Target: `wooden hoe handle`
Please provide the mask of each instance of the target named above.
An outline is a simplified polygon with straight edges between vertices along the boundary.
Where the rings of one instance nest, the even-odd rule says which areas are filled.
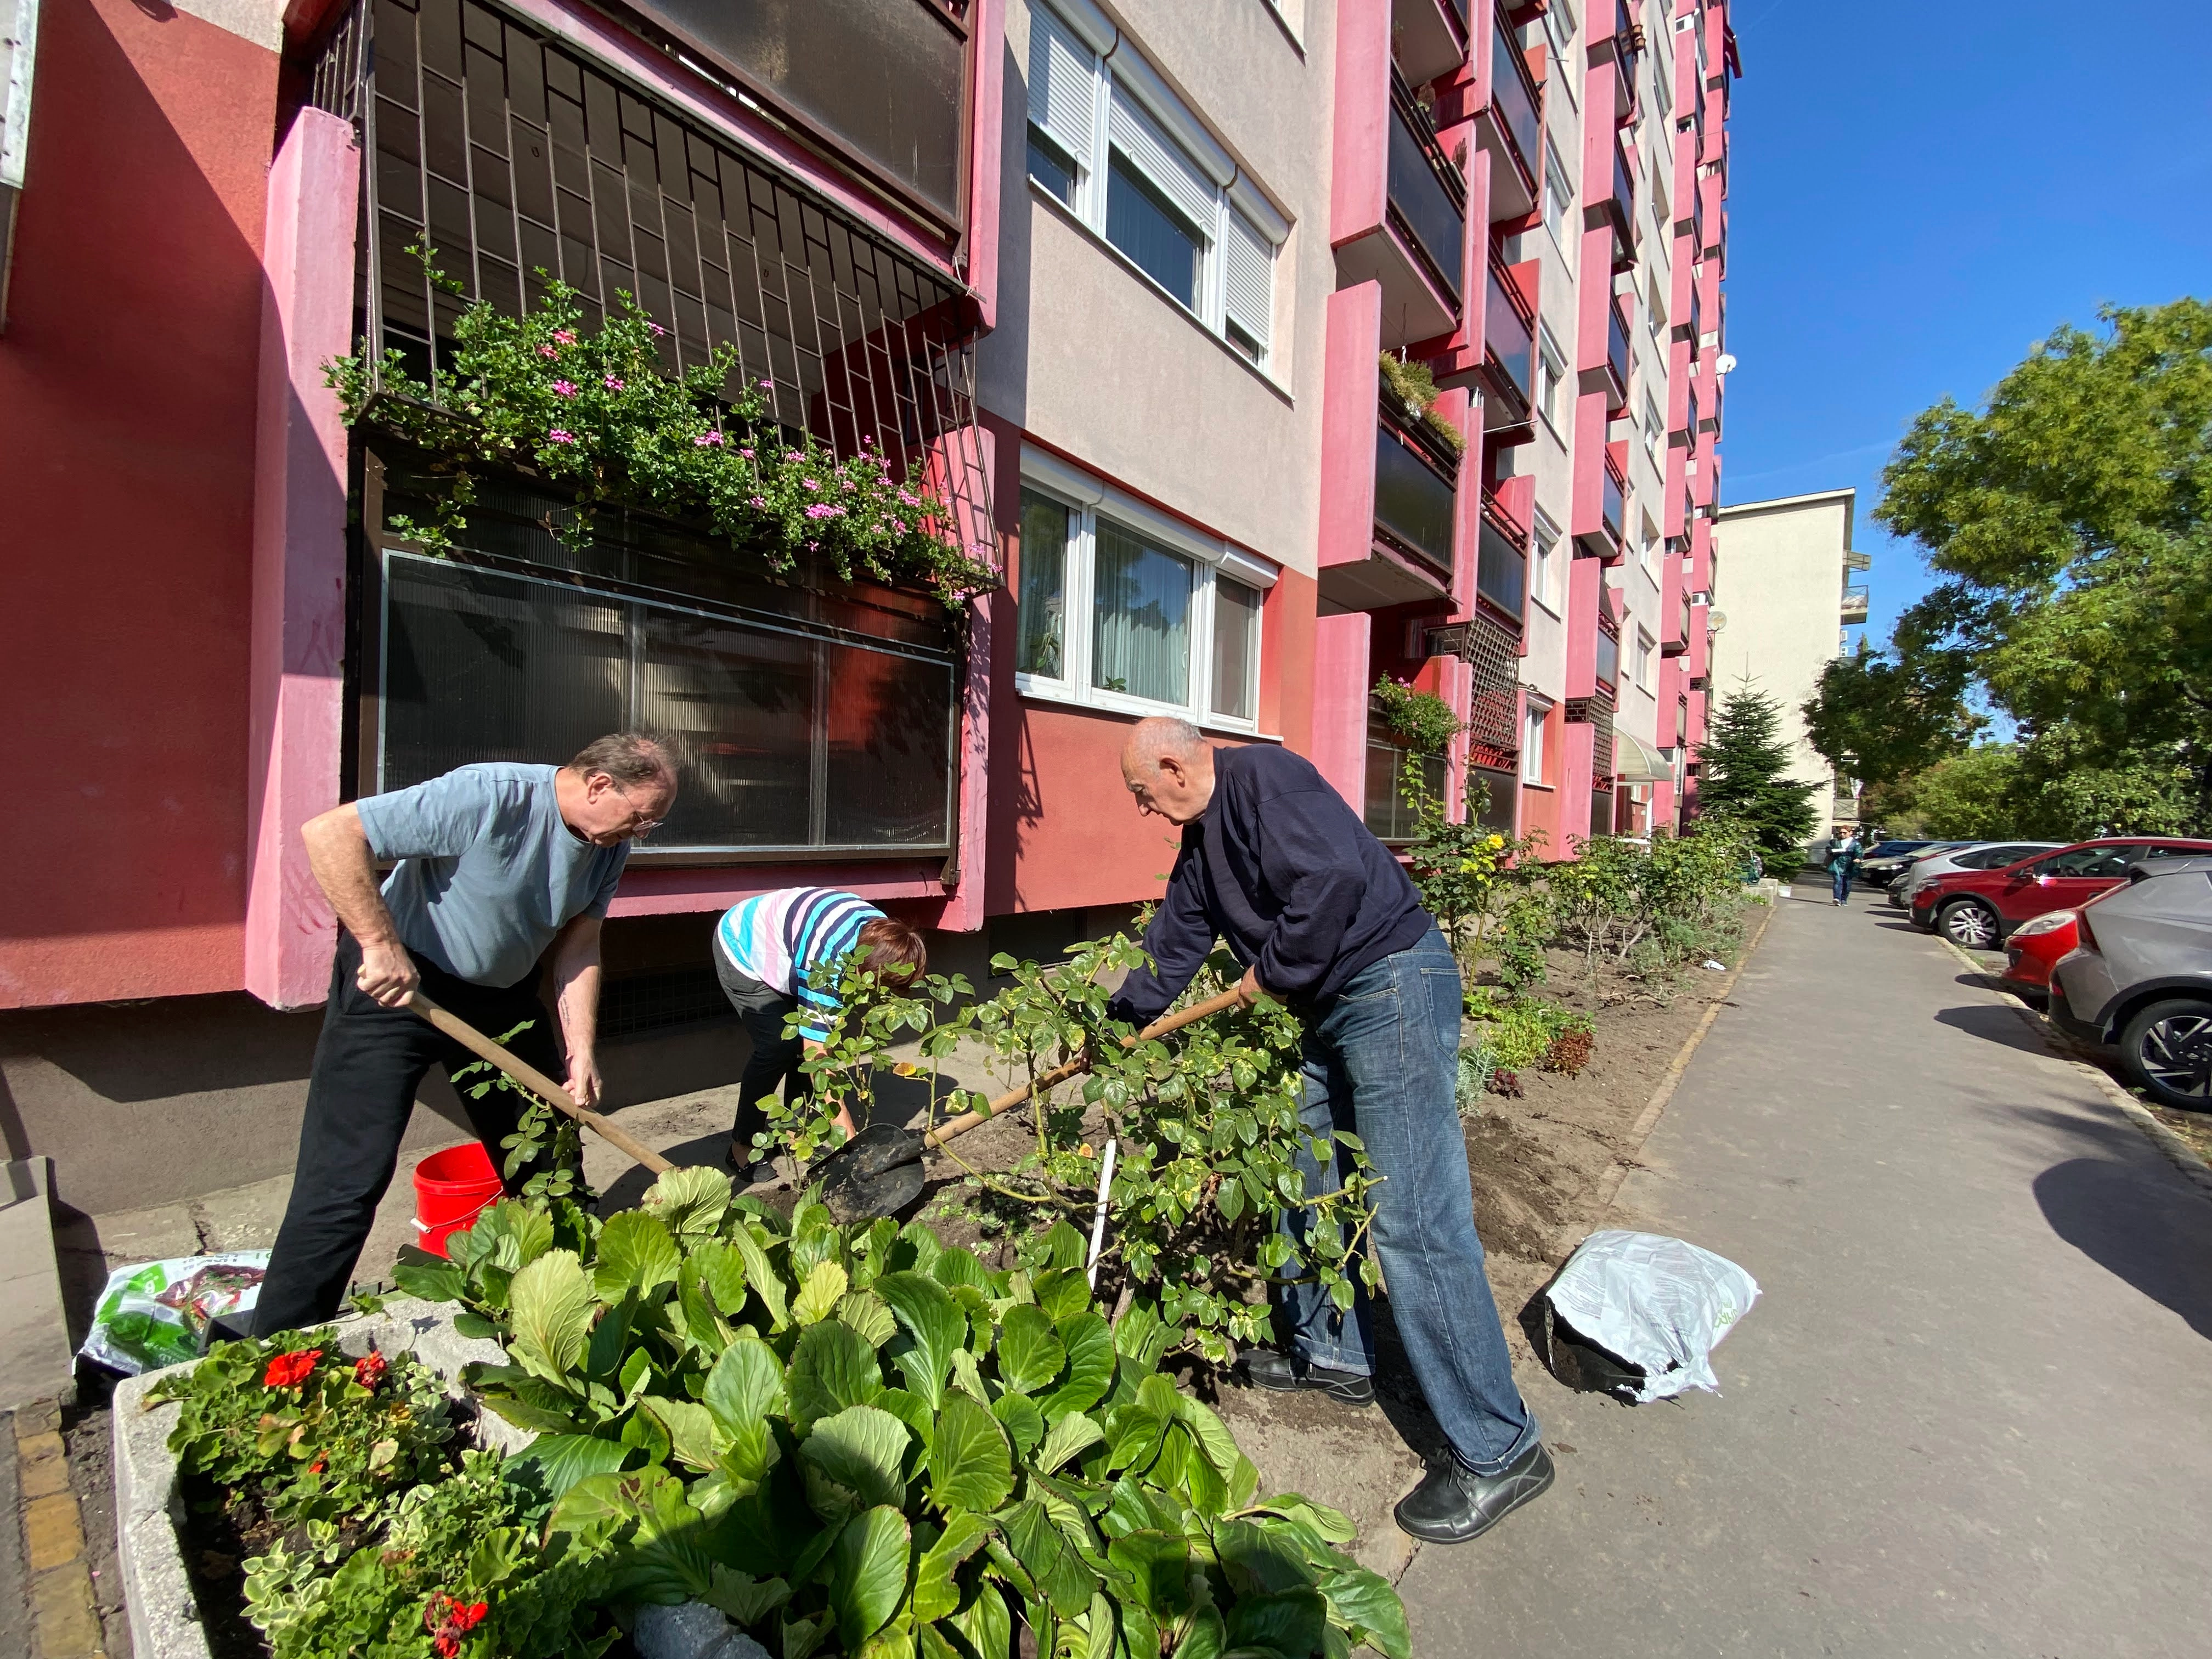
[[[589,1127],[612,1146],[657,1175],[666,1173],[676,1167],[602,1116],[577,1104],[566,1089],[439,1005],[418,988],[409,997],[407,1006],[440,1030],[567,1115]]]
[[[1030,1098],[1033,1091],[1047,1090],[1089,1072],[1092,1064],[1087,1054],[1069,1060],[1038,1076],[1032,1084],[1022,1085],[990,1102],[985,1108],[951,1118],[923,1137],[926,1146],[938,1146]],[[1164,1016],[1133,1036],[1122,1039],[1125,1048],[1162,1036],[1197,1021],[1239,1006],[1239,991],[1232,988],[1182,1011]]]

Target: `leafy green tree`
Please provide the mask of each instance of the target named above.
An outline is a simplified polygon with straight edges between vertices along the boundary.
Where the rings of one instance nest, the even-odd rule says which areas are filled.
[[[1920,545],[1943,582],[1903,618],[1896,641],[1899,672],[1936,682],[1960,662],[2020,731],[2026,775],[2070,789],[2069,823],[2126,821],[2130,828],[2212,818],[2212,305],[2186,298],[2160,307],[2106,309],[2103,334],[2062,326],[1999,384],[1978,412],[1947,399],[1919,416],[1886,470],[1877,520]],[[1832,707],[1824,685],[1820,726],[1825,742],[1838,742],[1857,706],[1840,685]]]
[[[2021,752],[2015,744],[1979,745],[1941,760],[1914,775],[1901,788],[1882,799],[1883,822],[1893,830],[1909,828],[1920,836],[1938,839],[1994,839],[2031,833],[2018,817],[2023,771]]]
[[[1872,783],[1892,784],[1966,748],[1984,721],[1970,709],[1964,696],[1972,669],[1966,652],[1931,648],[1876,651],[1862,641],[1856,655],[1834,659],[1824,665],[1814,696],[1802,707],[1811,744],[1834,766],[1850,775]]]
[[[1722,702],[1699,750],[1698,811],[1702,817],[1732,820],[1747,829],[1765,860],[1801,858],[1817,817],[1811,797],[1820,786],[1791,779],[1790,750],[1780,732],[1781,708],[1777,699],[1755,690],[1747,679]]]

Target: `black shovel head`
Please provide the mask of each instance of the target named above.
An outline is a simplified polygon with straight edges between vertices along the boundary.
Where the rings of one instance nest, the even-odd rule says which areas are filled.
[[[924,1142],[921,1133],[888,1124],[872,1124],[809,1170],[808,1185],[817,1187],[824,1202],[842,1224],[895,1214],[919,1197],[926,1179],[921,1161]]]

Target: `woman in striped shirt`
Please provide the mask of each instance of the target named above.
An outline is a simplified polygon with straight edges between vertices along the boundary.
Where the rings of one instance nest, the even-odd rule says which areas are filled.
[[[747,1182],[764,1180],[773,1172],[769,1161],[754,1162],[753,1138],[768,1122],[759,1103],[782,1090],[786,1099],[795,1105],[811,1091],[800,1061],[822,1048],[841,1009],[833,982],[836,963],[856,949],[865,951],[862,966],[891,984],[909,985],[926,970],[926,950],[919,931],[847,892],[817,887],[774,890],[744,901],[721,915],[715,932],[714,952],[718,977],[752,1042],[753,1052],[741,1080],[741,1095],[728,1156],[732,1167]],[[799,1036],[786,1037],[786,1023],[797,1015]],[[849,1136],[854,1126],[841,1112],[839,1124]]]

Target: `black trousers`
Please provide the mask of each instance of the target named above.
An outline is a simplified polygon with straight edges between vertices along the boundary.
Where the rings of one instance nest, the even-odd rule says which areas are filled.
[[[382,1007],[357,988],[361,946],[341,931],[323,1025],[313,1060],[292,1191],[252,1318],[255,1334],[264,1334],[325,1322],[338,1313],[359,1255],[391,1180],[420,1083],[434,1063],[454,1071],[475,1060],[473,1055],[410,1010]],[[528,1021],[507,1043],[518,1056],[556,1079],[566,1077],[567,1061],[557,1025],[537,996],[537,974],[512,987],[486,988],[458,979],[416,957],[423,991],[447,1009],[495,1040]],[[471,1126],[498,1169],[506,1155],[499,1142],[515,1131],[521,1103],[512,1091],[494,1087],[477,1100],[460,1092]],[[523,1169],[507,1186],[515,1191],[532,1171]]]
[[[741,1079],[739,1103],[732,1128],[732,1141],[750,1158],[752,1137],[767,1127],[767,1116],[757,1103],[781,1091],[787,1103],[796,1104],[811,1096],[811,1079],[799,1069],[803,1058],[803,1039],[784,1036],[787,1018],[799,1007],[798,997],[775,991],[738,969],[716,941],[713,950],[718,978],[750,1041],[752,1052]]]

